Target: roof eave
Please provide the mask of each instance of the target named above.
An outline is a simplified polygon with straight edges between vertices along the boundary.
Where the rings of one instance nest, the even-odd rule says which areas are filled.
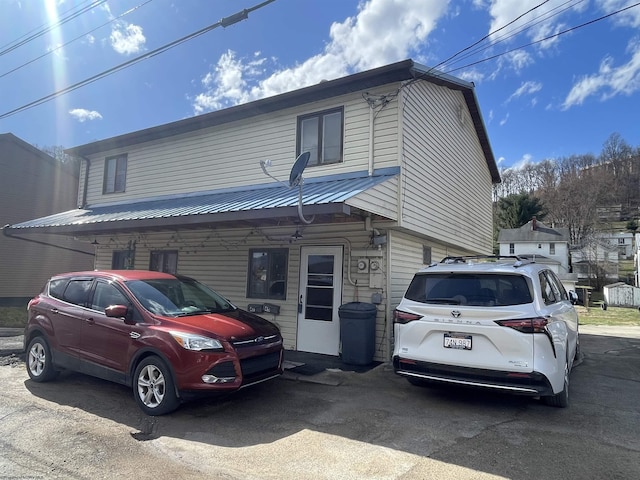
[[[63,225],[53,225],[38,227],[28,227],[14,228],[7,224],[2,230],[5,236],[9,237],[20,234],[32,234],[91,235],[173,229],[206,228],[223,223],[262,221],[266,219],[298,218],[298,207],[280,207],[279,208],[263,209],[192,215],[185,215],[147,219],[139,219],[83,223]],[[304,215],[309,218],[318,215],[351,215],[351,207],[343,202],[309,205],[304,206]]]

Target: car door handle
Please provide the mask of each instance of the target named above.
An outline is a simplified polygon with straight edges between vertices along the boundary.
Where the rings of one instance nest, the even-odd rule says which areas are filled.
[[[52,307],[51,312],[55,314],[59,313],[59,310],[57,308],[53,308]]]
[[[93,318],[89,318],[85,319],[85,321],[87,324],[93,325],[95,324],[95,320]]]

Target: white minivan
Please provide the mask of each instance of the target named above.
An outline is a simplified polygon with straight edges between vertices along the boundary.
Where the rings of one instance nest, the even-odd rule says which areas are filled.
[[[564,407],[569,406],[569,378],[572,367],[579,354],[578,316],[568,294],[556,275],[548,266],[515,257],[483,256],[479,257],[450,257],[417,272],[394,313],[394,342],[393,361],[394,371],[416,386],[434,382],[456,384],[540,397],[549,405]]]

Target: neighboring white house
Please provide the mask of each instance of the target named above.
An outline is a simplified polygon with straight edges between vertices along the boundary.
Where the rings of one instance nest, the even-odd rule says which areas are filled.
[[[571,249],[572,264],[574,272],[578,274],[579,280],[588,280],[599,279],[600,282],[607,281],[617,281],[619,273],[619,251],[617,247],[598,234],[584,240],[583,245]]]
[[[569,273],[569,230],[565,228],[551,228],[534,218],[521,227],[512,229],[503,229],[499,232],[498,241],[500,255],[505,256],[510,255],[540,257],[542,261],[556,266],[551,268],[558,274]]]
[[[547,264],[558,276],[567,290],[574,290],[578,279],[576,274],[571,273],[569,251],[569,228],[551,228],[534,218],[521,227],[512,229],[502,229],[498,235],[499,252],[501,256],[515,255],[520,257],[533,259],[538,263]]]
[[[633,242],[634,234],[630,232],[603,232],[598,235],[600,239],[616,249],[617,249],[619,259],[623,260],[632,259],[634,254],[633,247]]]
[[[238,305],[259,312],[280,325],[287,349],[336,355],[341,352],[339,306],[356,301],[376,304],[375,359],[386,360],[390,357],[393,311],[417,269],[448,255],[489,254],[492,249],[492,187],[500,178],[472,84],[407,60],[261,100],[72,148],[67,152],[81,158],[79,208],[5,227],[5,235],[45,232],[80,238],[96,246],[95,268],[130,268],[164,270],[195,277],[224,294]],[[299,187],[298,176],[289,177],[295,158],[307,151],[311,155]]]

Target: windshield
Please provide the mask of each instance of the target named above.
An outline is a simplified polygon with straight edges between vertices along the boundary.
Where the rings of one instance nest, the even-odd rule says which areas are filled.
[[[509,274],[471,274],[449,273],[426,273],[415,276],[405,295],[407,299],[423,303],[456,305],[493,306],[503,306],[524,304],[533,302],[527,281],[524,276]]]
[[[235,310],[235,306],[215,292],[204,285],[192,279],[184,278],[173,278],[171,279],[136,280],[126,282],[127,286],[142,305],[152,313],[165,316],[178,316],[195,315],[205,313],[219,313]]]

